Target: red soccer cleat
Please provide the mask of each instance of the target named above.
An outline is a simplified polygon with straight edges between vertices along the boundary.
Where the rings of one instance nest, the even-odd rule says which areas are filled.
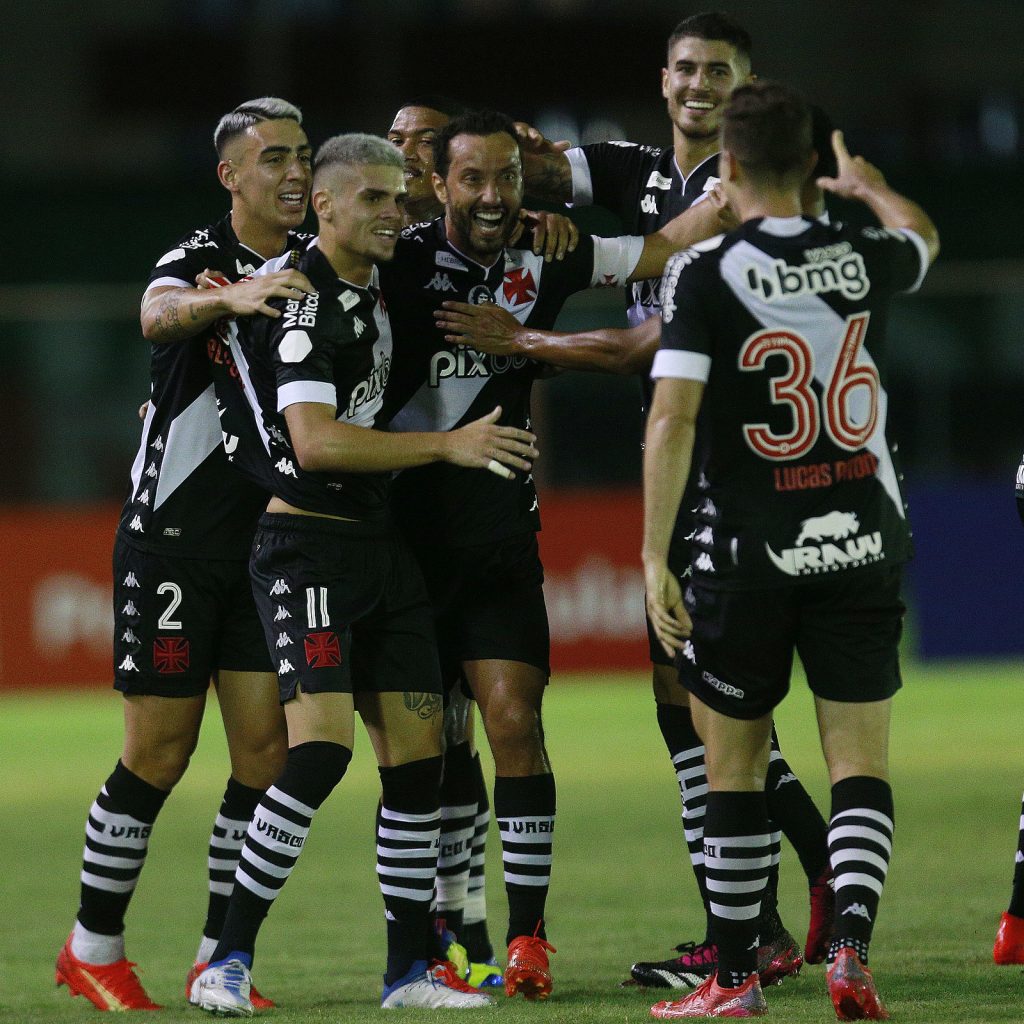
[[[804,962],[798,944],[792,935],[784,929],[773,939],[757,950],[757,970],[762,987],[781,984],[784,978],[798,975]]]
[[[870,970],[862,964],[856,952],[850,947],[841,949],[834,963],[827,968],[827,981],[829,993],[838,1019],[842,1021],[867,1019],[872,1020],[889,1020],[889,1015],[878,993]]]
[[[538,937],[522,935],[514,938],[508,947],[508,959],[504,977],[506,995],[511,998],[520,993],[528,1000],[546,1000],[552,992],[553,984],[547,952],[556,952],[555,948],[545,940]]]
[[[195,962],[188,972],[186,980],[185,993],[186,1000],[191,1004],[191,996],[192,984],[201,973],[210,965],[206,962]],[[254,986],[251,986],[249,998],[254,1009],[268,1009],[276,1007],[276,1003],[270,999],[261,995]]]
[[[1001,916],[993,950],[994,962],[998,965],[1007,965],[1024,964],[1024,918],[1018,917],[1005,911]]]
[[[810,965],[825,962],[832,935],[835,901],[833,875],[831,867],[827,865],[820,875],[809,883],[810,916],[804,954],[805,961]]]
[[[767,1005],[756,973],[752,974],[739,988],[722,988],[717,983],[717,971],[708,978],[690,995],[678,1001],[662,1001],[651,1007],[651,1016],[660,1019],[669,1019],[693,1017],[748,1017],[761,1016],[767,1013]]]
[[[162,1009],[150,999],[133,969],[136,965],[124,959],[108,965],[95,965],[78,960],[71,951],[71,935],[56,959],[55,980],[57,985],[67,985],[72,996],[84,995],[97,1009],[105,1011],[155,1010]]]

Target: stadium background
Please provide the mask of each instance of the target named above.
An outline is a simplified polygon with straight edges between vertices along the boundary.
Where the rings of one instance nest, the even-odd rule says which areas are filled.
[[[116,507],[122,501],[139,431],[135,410],[146,395],[148,348],[137,327],[137,306],[151,262],[184,230],[222,215],[226,197],[215,181],[210,132],[219,114],[246,97],[279,93],[301,105],[313,144],[340,130],[384,131],[404,97],[435,90],[501,108],[542,127],[552,137],[588,141],[617,137],[664,145],[670,138],[658,84],[665,38],[675,21],[702,6],[652,1],[632,5],[594,0],[470,0],[343,2],[332,0],[210,0],[72,5],[43,0],[30,11],[6,3],[0,174],[7,198],[0,237],[0,381],[0,688],[106,682],[109,675],[109,548]],[[920,296],[899,302],[892,327],[891,392],[895,433],[901,442],[918,548],[909,583],[915,651],[927,657],[1022,653],[1024,548],[1012,498],[1014,471],[1024,438],[1020,397],[1024,390],[1024,259],[1024,181],[1020,173],[1024,70],[1009,41],[1024,39],[1024,5],[996,1],[868,3],[736,2],[723,5],[751,29],[758,73],[795,82],[846,130],[851,147],[879,163],[897,186],[924,204],[940,226],[944,252]],[[645,662],[637,553],[639,404],[637,381],[576,374],[542,384],[535,391],[544,454],[539,467],[557,668],[642,668]],[[621,322],[619,292],[577,296],[563,316],[563,325]],[[590,210],[579,217],[584,229],[616,233],[612,217]]]

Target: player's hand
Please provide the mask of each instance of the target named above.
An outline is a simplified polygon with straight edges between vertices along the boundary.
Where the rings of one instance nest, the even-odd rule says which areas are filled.
[[[546,262],[551,262],[552,258],[562,261],[567,253],[574,251],[579,241],[579,230],[570,218],[563,215],[547,211],[533,211],[521,209],[518,222],[509,243],[513,245],[525,228],[531,228],[533,233],[533,254],[538,255],[543,254]]]
[[[524,329],[522,324],[508,311],[493,303],[474,304],[452,301],[444,301],[441,309],[434,312],[436,324],[445,334],[445,340],[451,344],[468,345],[482,352],[497,355],[514,355],[523,352],[517,337]]]
[[[678,579],[663,561],[650,560],[644,563],[646,593],[645,597],[647,613],[661,646],[669,656],[673,657],[682,648],[684,640],[690,636],[692,631],[692,622],[683,604],[682,592]]]
[[[195,280],[197,288],[201,290],[208,290],[227,286],[231,284],[230,280],[220,272],[210,268],[206,268],[198,274],[197,273]]]
[[[525,153],[544,156],[563,153],[573,147],[573,143],[568,140],[553,142],[545,138],[539,130],[524,122],[515,122],[515,128],[520,147]]]
[[[486,469],[506,479],[514,479],[513,468],[529,472],[532,466],[532,459],[539,454],[534,445],[537,437],[530,432],[518,428],[496,425],[502,409],[499,405],[489,414],[463,427],[445,434],[445,446],[444,461],[464,467]]]
[[[879,189],[884,189],[888,187],[882,172],[862,157],[852,157],[846,147],[842,131],[836,129],[832,134],[832,143],[837,162],[837,175],[833,177],[820,177],[815,181],[819,188],[845,198],[862,200],[869,194]]]
[[[260,314],[273,318],[280,318],[281,312],[268,304],[271,299],[298,299],[316,291],[306,276],[298,270],[290,269],[245,279],[223,288],[223,297],[231,316],[247,316]]]

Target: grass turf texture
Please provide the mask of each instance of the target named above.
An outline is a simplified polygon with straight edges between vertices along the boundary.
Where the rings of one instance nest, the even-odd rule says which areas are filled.
[[[897,812],[895,856],[873,945],[872,966],[895,1020],[923,1022],[1019,1021],[1024,993],[1022,969],[994,967],[990,952],[998,916],[1008,900],[1024,766],[1019,739],[1024,707],[1020,665],[906,668],[906,687],[895,702],[892,760]],[[556,988],[547,1005],[500,999],[502,1021],[642,1022],[661,992],[617,988],[634,959],[666,958],[675,942],[702,937],[702,921],[680,831],[678,793],[656,725],[647,678],[633,677],[556,678],[546,698],[545,724],[558,782],[558,830],[549,923]],[[120,699],[113,695],[65,693],[0,697],[0,749],[4,771],[0,800],[3,927],[0,931],[0,1021],[34,1022],[96,1019],[91,1005],[53,986],[53,961],[74,919],[85,813],[121,748]],[[374,870],[373,822],[378,782],[369,743],[359,735],[351,772],[317,817],[302,860],[262,932],[255,973],[258,986],[284,1007],[259,1016],[279,1023],[378,1020],[384,926]],[[183,982],[204,922],[206,843],[228,771],[216,708],[212,701],[198,752],[156,826],[148,861],[128,917],[128,956],[138,961],[150,996],[167,1007],[153,1021],[194,1023],[205,1018],[183,1004]],[[827,788],[807,689],[798,680],[778,717],[783,751],[827,814]],[[768,991],[771,1018],[791,1022],[835,1020],[825,992],[823,965]],[[781,903],[784,920],[801,942],[806,928],[806,889],[797,860],[785,843]],[[499,942],[504,931],[499,841],[492,831],[488,861],[490,929]],[[465,1011],[399,1011],[405,1021],[466,1020]]]

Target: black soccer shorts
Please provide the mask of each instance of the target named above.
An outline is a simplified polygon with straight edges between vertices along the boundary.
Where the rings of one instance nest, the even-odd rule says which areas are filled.
[[[430,608],[419,567],[405,543],[379,526],[308,516],[265,514],[260,518],[250,565],[253,592],[278,676],[281,703],[294,698],[298,685],[305,693],[363,691],[441,693],[441,682]]]
[[[900,598],[901,566],[885,566],[853,571],[787,587],[734,591],[713,589],[692,581],[686,592],[686,604],[693,621],[693,636],[676,659],[682,684],[704,703],[731,718],[754,719],[770,713],[788,693],[794,651],[800,655],[813,694],[837,702],[873,702],[891,697],[902,685],[897,653],[905,608]]]
[[[550,635],[543,589],[544,576],[535,532],[529,531],[488,544],[457,548],[433,548],[421,542],[416,549],[432,604],[446,690],[458,679],[462,662],[481,660],[519,661],[539,668],[546,676],[550,675]]]
[[[250,587],[247,563],[243,560],[214,560],[157,554],[137,549],[118,534],[113,551],[114,639],[114,688],[126,694],[189,698],[205,692],[215,671],[269,672],[273,670]]]

